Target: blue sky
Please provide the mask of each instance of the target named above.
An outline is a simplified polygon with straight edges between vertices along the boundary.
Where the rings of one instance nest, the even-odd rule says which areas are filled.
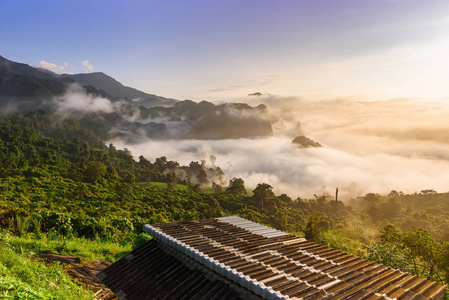
[[[384,100],[401,97],[418,98],[429,100],[448,100],[449,56],[449,1],[444,0],[302,0],[268,1],[264,0],[188,1],[114,1],[81,1],[49,0],[43,1],[1,0],[0,5],[0,55],[12,60],[52,69],[57,72],[79,72],[101,71],[128,85],[150,93],[181,99],[230,101],[243,98],[249,93],[258,92],[289,96],[300,96],[313,99],[353,98],[363,100]]]

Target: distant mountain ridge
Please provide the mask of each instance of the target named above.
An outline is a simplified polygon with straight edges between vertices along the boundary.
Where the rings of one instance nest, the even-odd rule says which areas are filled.
[[[120,99],[130,100],[139,98],[139,104],[148,107],[156,105],[172,105],[178,101],[176,100],[162,97],[155,95],[145,93],[134,88],[128,87],[123,85],[118,81],[102,72],[79,74],[64,74],[60,75],[48,70],[31,66],[26,64],[11,61],[1,56],[0,57],[0,96],[14,98],[32,97],[47,98],[64,93],[70,83],[77,82],[86,88],[89,93],[107,98],[113,101]]]
[[[124,98],[130,100],[135,99],[139,99],[139,102],[145,102],[145,100],[151,99],[153,105],[174,104],[178,100],[170,99],[143,92],[134,88],[125,86],[115,79],[102,72],[94,72],[94,73],[68,74],[63,74],[62,76],[72,79],[77,82],[83,85],[89,85],[101,90],[103,90],[110,95],[115,98]]]
[[[55,96],[63,94],[67,89],[68,85],[74,82],[71,78],[57,78],[50,72],[43,72],[26,64],[14,62],[0,56],[0,107],[10,109],[31,110],[40,108],[43,109],[48,109],[48,100]]]
[[[118,81],[102,72],[95,72],[93,73],[84,73],[71,75],[67,74],[63,74],[62,76],[70,78],[84,85],[90,85],[103,90],[109,94],[114,97],[119,97],[131,99],[136,98],[144,98],[152,96],[134,88],[124,86]]]
[[[23,63],[14,62],[7,59],[1,56],[0,57],[0,74],[12,73],[10,74],[13,75],[25,75],[32,76],[38,78],[48,79],[54,77],[52,74],[54,74],[53,72],[49,71],[49,73],[43,72],[42,71],[38,69]]]
[[[189,100],[180,101],[150,94],[123,85],[113,78],[101,72],[74,75],[64,74],[60,75],[47,70],[37,68],[24,64],[13,62],[0,56],[0,110],[13,111],[50,110],[59,112],[77,120],[85,127],[91,129],[104,141],[119,138],[131,143],[147,139],[204,139],[251,138],[271,135],[273,131],[270,121],[266,117],[267,106],[262,105],[252,107],[243,103],[227,103],[218,105],[205,101],[199,103]],[[77,83],[81,86],[71,86]]]

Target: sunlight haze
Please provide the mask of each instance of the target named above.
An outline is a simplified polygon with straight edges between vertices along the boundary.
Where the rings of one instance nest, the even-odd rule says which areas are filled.
[[[355,97],[359,100],[383,100],[402,97],[444,100],[448,98],[445,80],[449,74],[449,35],[449,2],[440,0],[423,1],[411,0],[350,0],[334,1],[328,0],[274,1],[41,1],[5,0],[0,5],[0,31],[2,38],[0,48],[2,55],[10,59],[53,70],[58,73],[67,72],[74,73],[100,71],[112,76],[124,84],[146,92],[182,100],[232,100],[257,91],[278,95],[303,96],[318,99],[333,99],[341,97]]]
[[[392,188],[412,193],[427,188],[443,192],[448,189],[449,173],[447,105],[449,100],[449,1],[388,0],[214,1],[40,1],[6,0],[0,2],[0,54],[8,59],[62,74],[102,72],[129,86],[148,93],[179,100],[207,101],[215,103],[242,102],[256,107],[263,102],[269,109],[258,116],[272,125],[274,135],[253,139],[182,139],[187,130],[182,124],[163,119],[148,119],[141,122],[167,122],[169,129],[175,129],[171,140],[152,140],[145,136],[135,136],[132,141],[120,138],[111,140],[118,147],[131,149],[135,158],[143,155],[152,160],[162,156],[187,164],[192,160],[207,159],[214,154],[216,163],[226,171],[226,178],[243,177],[251,188],[261,182],[272,184],[276,193],[286,192],[293,196],[309,197],[321,189],[340,186],[342,197],[358,196],[371,191],[388,193]],[[110,100],[85,94],[82,87],[73,86],[53,101],[61,113],[121,113],[121,102],[112,105]],[[298,135],[303,135],[325,146],[318,149],[299,149],[290,142]],[[126,116],[132,121],[138,120],[139,112]],[[248,95],[260,92],[260,97]]]

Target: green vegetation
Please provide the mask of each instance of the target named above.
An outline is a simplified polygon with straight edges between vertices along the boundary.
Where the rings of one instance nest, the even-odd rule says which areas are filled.
[[[173,222],[236,215],[305,237],[311,240],[397,268],[445,284],[449,283],[449,193],[441,194],[428,190],[409,195],[395,191],[383,196],[373,193],[354,199],[346,203],[329,200],[329,195],[315,195],[314,199],[291,199],[287,194],[275,195],[270,185],[261,183],[249,193],[242,178],[234,178],[224,188],[223,173],[218,167],[209,167],[205,161],[191,163],[186,167],[162,157],[151,162],[142,156],[136,161],[128,150],[118,150],[112,145],[106,146],[89,130],[82,127],[77,122],[47,111],[35,111],[24,115],[14,114],[3,116],[0,122],[0,297],[40,299],[58,299],[64,291],[64,299],[91,299],[93,291],[86,290],[69,279],[63,265],[43,262],[37,255],[48,252],[65,254],[84,258],[88,261],[107,259],[113,261],[151,238],[142,231],[142,225],[148,223]]]
[[[38,254],[47,252],[68,254],[87,259],[88,261],[104,259],[108,259],[113,261],[125,253],[131,250],[131,245],[124,246],[110,242],[92,241],[75,238],[60,241],[61,235],[54,233],[42,234],[38,237],[33,234],[19,237],[10,234],[9,230],[0,230],[0,298],[15,299],[92,299],[94,292],[86,289],[74,282],[66,273],[64,266],[58,263],[46,263],[38,258]]]

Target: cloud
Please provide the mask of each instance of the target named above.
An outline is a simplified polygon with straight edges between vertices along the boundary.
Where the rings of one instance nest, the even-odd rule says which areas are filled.
[[[60,74],[73,74],[73,72],[66,70],[69,66],[68,62],[63,64],[64,65],[58,65],[54,63],[48,62],[41,60],[38,65],[39,68],[45,69]],[[93,72],[94,68],[91,63],[87,60],[83,60],[80,64],[84,69],[85,72]]]
[[[93,72],[94,70],[94,68],[91,63],[87,60],[83,60],[81,63],[81,65],[85,68],[83,69],[87,72]]]
[[[38,67],[44,69],[49,70],[56,73],[61,73],[70,74],[71,72],[66,71],[66,69],[68,66],[68,64],[66,63],[62,64],[64,65],[59,66],[53,63],[47,62],[43,60],[41,60],[38,65]]]
[[[63,113],[80,112],[95,112],[110,113],[114,111],[114,107],[111,102],[107,99],[95,96],[86,93],[82,86],[76,83],[72,83],[68,88],[65,94],[61,96],[57,97],[53,100],[57,110]]]
[[[449,126],[447,120],[449,109],[445,103],[427,102],[416,99],[396,99],[388,101],[364,102],[348,99],[339,99],[331,101],[310,101],[302,98],[270,96],[272,97],[249,97],[253,105],[262,102],[268,106],[272,114],[271,118],[275,129],[273,136],[254,139],[141,141],[141,143],[130,145],[118,140],[113,141],[116,146],[129,148],[136,157],[143,155],[152,160],[162,155],[186,165],[191,161],[206,159],[212,155],[216,156],[216,165],[221,167],[226,174],[228,180],[233,177],[242,177],[249,188],[253,188],[259,183],[265,182],[271,184],[277,194],[286,193],[294,197],[310,198],[326,189],[331,195],[338,186],[342,200],[371,192],[387,193],[394,189],[410,193],[427,189],[445,192],[449,190]],[[300,149],[291,143],[292,139],[301,133],[322,144],[323,148]]]

